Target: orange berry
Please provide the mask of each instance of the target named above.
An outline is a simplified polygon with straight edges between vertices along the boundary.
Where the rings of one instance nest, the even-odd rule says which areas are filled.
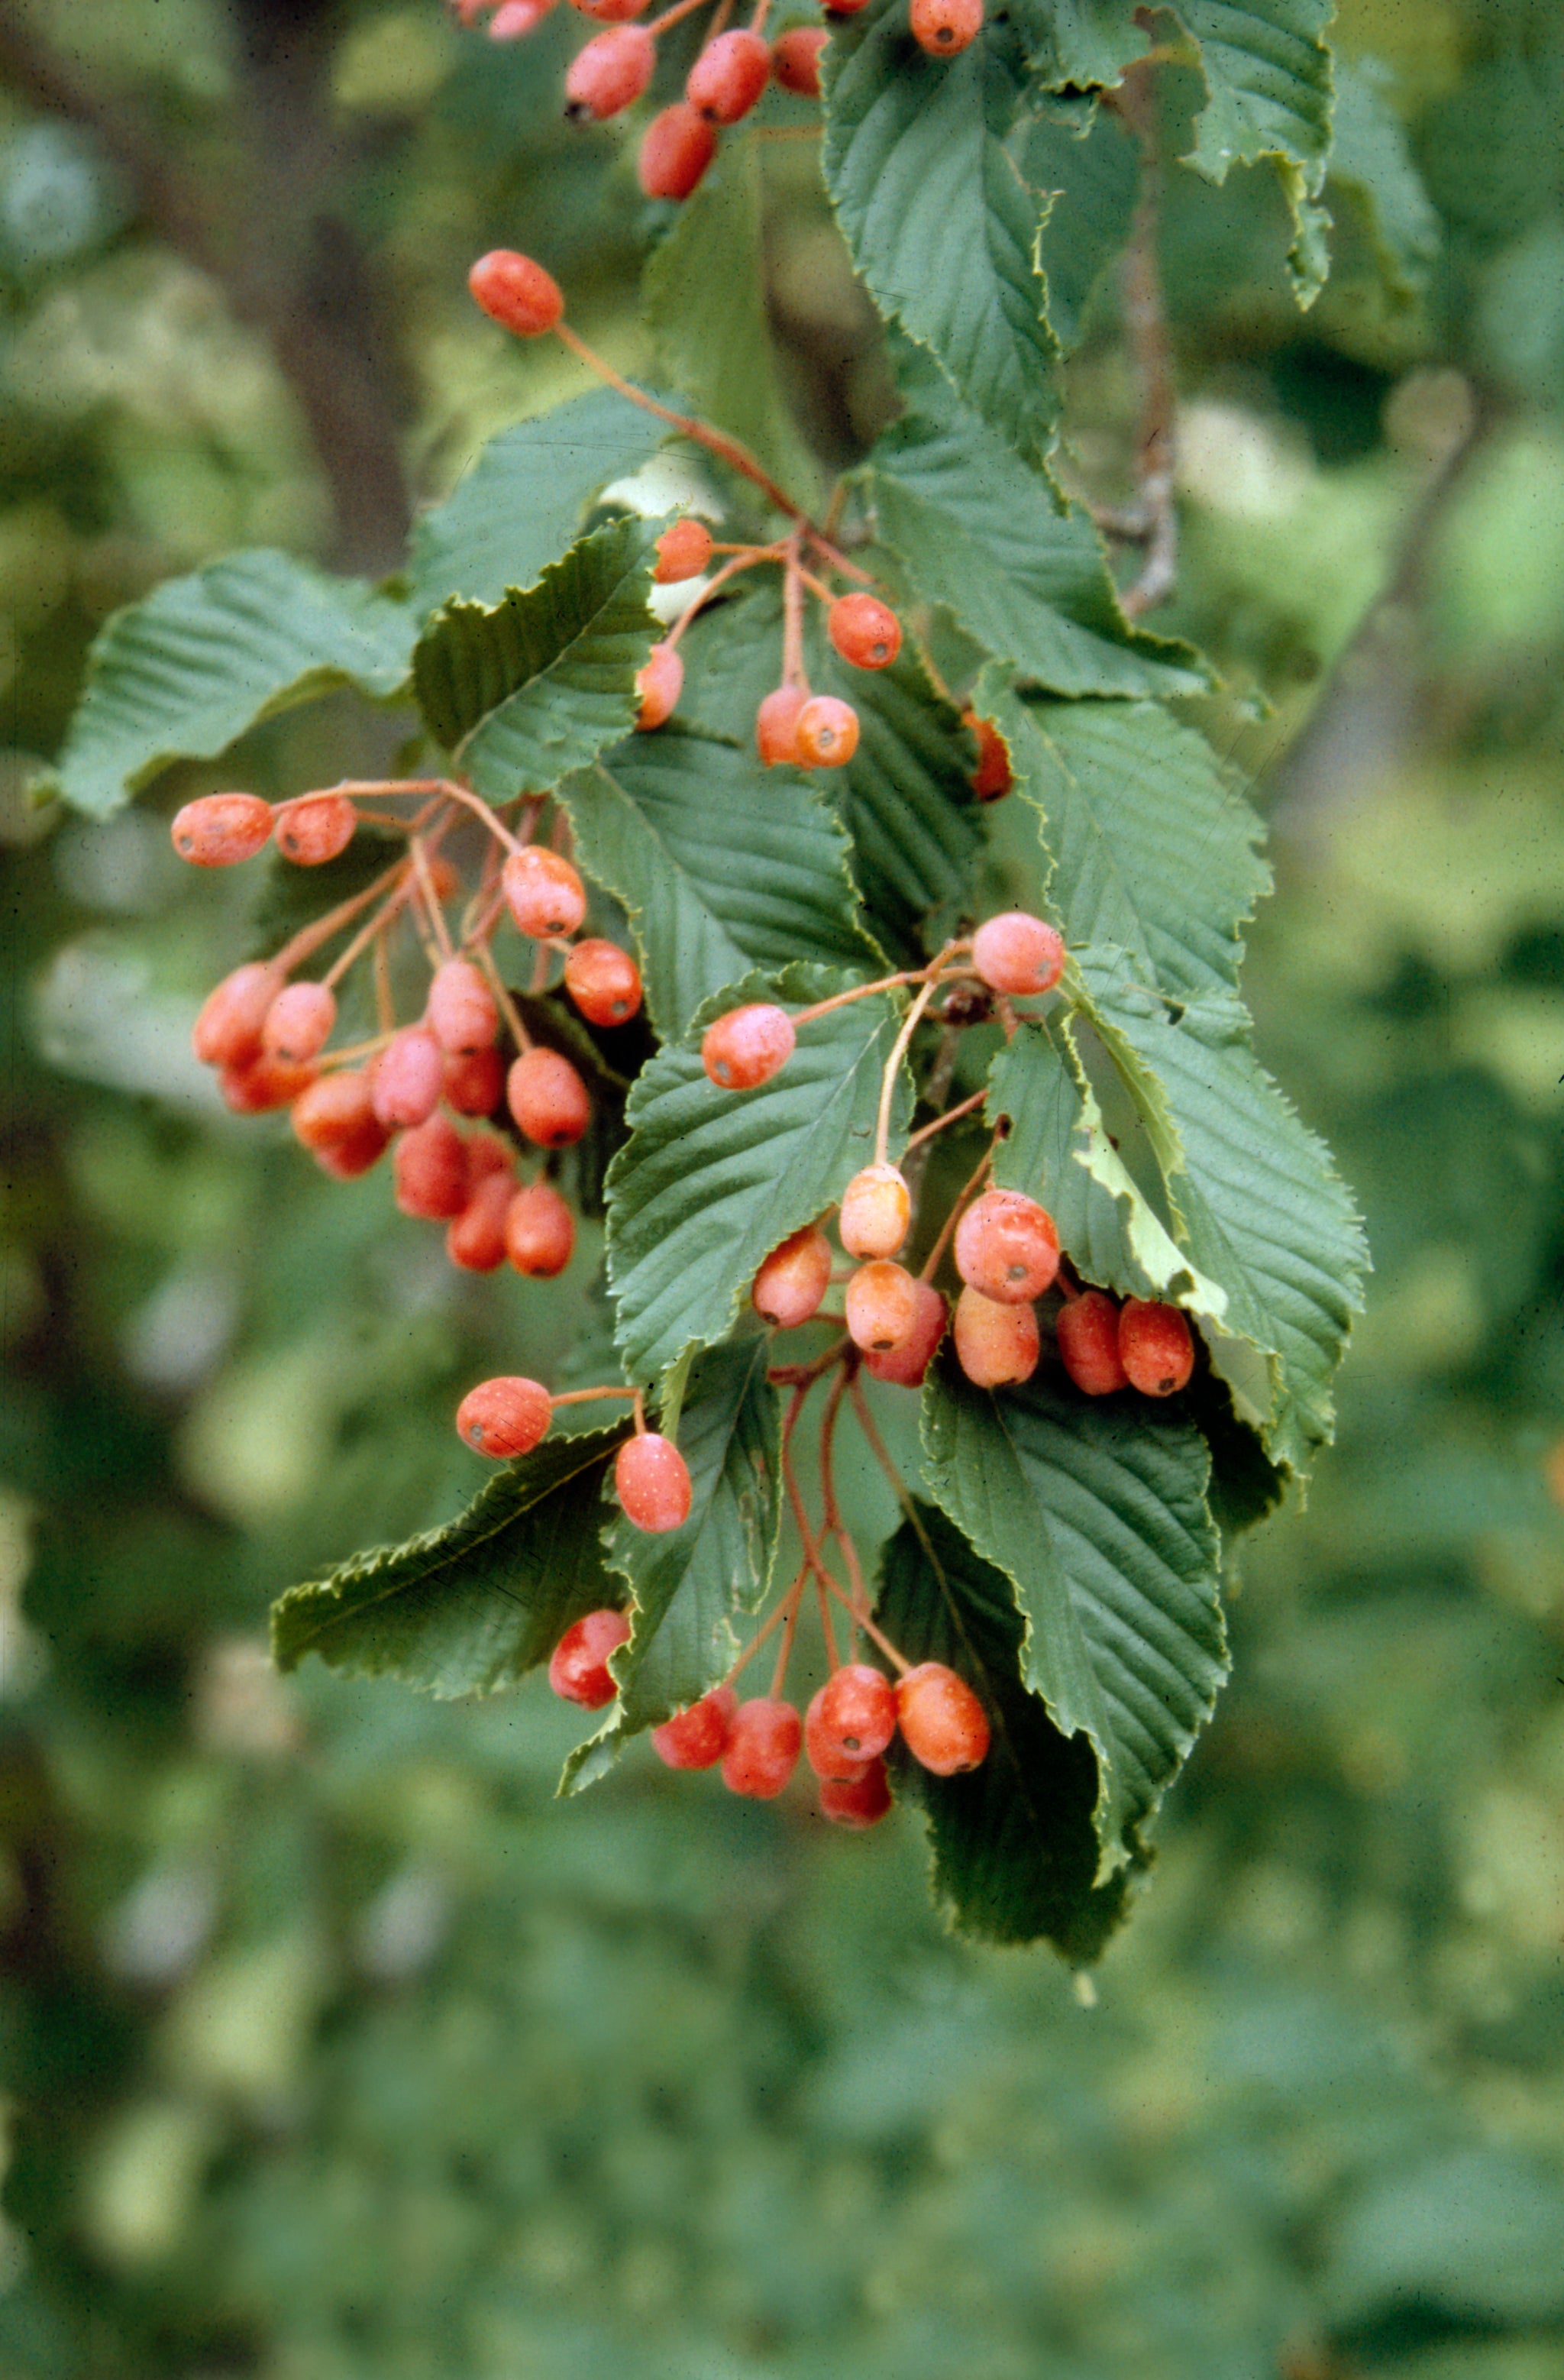
[[[440,1103],[443,1084],[444,1056],[433,1033],[418,1025],[397,1032],[374,1062],[370,1072],[372,1110],[379,1122],[390,1128],[410,1128],[423,1123]]]
[[[506,1087],[507,1102],[514,1121],[527,1137],[543,1148],[560,1148],[581,1139],[591,1119],[591,1101],[585,1082],[569,1060],[553,1050],[538,1045],[518,1057],[510,1068]]]
[[[494,996],[478,965],[459,957],[442,964],[431,978],[426,1006],[426,1019],[443,1050],[449,1055],[467,1056],[489,1050],[497,1038],[499,1016]]]
[[[839,1230],[843,1246],[854,1258],[867,1259],[893,1257],[903,1245],[910,1223],[911,1201],[909,1187],[898,1169],[887,1163],[867,1166],[853,1177],[843,1193],[841,1206]]]
[[[642,191],[648,198],[679,200],[689,196],[700,181],[717,152],[717,134],[711,124],[685,100],[661,110],[647,128],[638,155],[637,175]]]
[[[680,584],[703,573],[711,557],[713,540],[705,524],[691,516],[674,521],[656,540],[657,562],[653,573],[654,584]]]
[[[689,1515],[693,1488],[686,1463],[674,1444],[658,1433],[644,1432],[628,1439],[620,1448],[615,1465],[615,1488],[627,1518],[641,1531],[661,1534],[681,1527]]]
[[[952,57],[969,46],[981,30],[984,20],[983,0],[913,0],[908,19],[915,40],[929,55]]]
[[[837,1669],[820,1691],[817,1732],[822,1743],[832,1740],[840,1752],[855,1761],[868,1761],[886,1751],[897,1726],[896,1696],[891,1682],[881,1670],[866,1662],[853,1662]]]
[[[756,737],[759,757],[767,766],[801,763],[797,735],[798,718],[809,698],[804,687],[787,683],[765,696],[757,709]]]
[[[1061,1360],[1069,1378],[1085,1393],[1094,1397],[1115,1392],[1129,1384],[1119,1349],[1119,1310],[1113,1299],[1099,1290],[1089,1289],[1064,1303],[1055,1321],[1056,1336]]]
[[[810,1318],[818,1307],[829,1285],[833,1260],[830,1242],[818,1228],[811,1224],[794,1234],[770,1254],[757,1271],[751,1299],[758,1313],[779,1328],[794,1328]]]
[[[170,832],[175,849],[187,863],[206,868],[222,867],[241,862],[263,847],[273,832],[273,813],[267,802],[247,793],[231,793],[208,795],[184,806],[172,820]]]
[[[761,36],[746,29],[722,33],[704,47],[686,79],[685,97],[709,121],[726,127],[744,117],[760,99],[770,75],[770,51]]]
[[[649,0],[572,0],[580,12],[604,23],[616,23],[627,21],[641,14]]]
[[[575,121],[607,120],[632,105],[648,87],[656,65],[656,42],[644,27],[625,23],[613,26],[590,39],[573,60],[565,77],[566,116]]]
[[[552,330],[564,314],[564,297],[554,279],[534,261],[515,251],[497,249],[483,255],[471,268],[468,277],[469,292],[484,312],[517,336],[532,337]]]
[[[989,919],[977,929],[973,940],[972,963],[982,980],[997,992],[1014,997],[1039,995],[1052,989],[1063,972],[1066,955],[1063,941],[1054,928],[1030,914],[1012,910]]]
[[[394,1202],[403,1213],[420,1220],[450,1221],[463,1211],[469,1196],[469,1172],[467,1145],[459,1132],[445,1117],[437,1114],[398,1137],[394,1155]]]
[[[916,1283],[913,1276],[898,1264],[882,1260],[861,1265],[848,1282],[844,1301],[846,1326],[855,1343],[864,1351],[883,1354],[904,1345],[910,1338],[917,1317]]]
[[[285,986],[268,1007],[262,1026],[261,1044],[264,1054],[300,1066],[317,1056],[329,1039],[336,1017],[336,1000],[325,984],[301,981]]]
[[[506,1208],[503,1226],[506,1255],[514,1268],[527,1277],[543,1279],[556,1278],[569,1265],[575,1244],[575,1222],[569,1205],[550,1184],[540,1182],[515,1190]]]
[[[1059,1269],[1060,1244],[1053,1220],[1044,1208],[1021,1192],[992,1189],[975,1200],[963,1216],[955,1233],[954,1255],[957,1272],[967,1286],[1001,1304],[1030,1303],[1051,1286]]]
[[[806,701],[798,714],[795,728],[797,756],[803,766],[836,767],[845,765],[854,756],[859,738],[859,723],[856,712],[850,704],[832,697],[814,697]]]
[[[978,1387],[991,1389],[1024,1382],[1035,1371],[1040,1354],[1040,1338],[1035,1311],[1029,1305],[998,1303],[969,1286],[964,1289],[956,1304],[953,1330],[957,1358],[965,1376]]]
[[[702,1038],[702,1063],[709,1077],[720,1089],[746,1090],[769,1080],[786,1063],[795,1046],[795,1030],[787,1012],[770,1003],[752,1003],[729,1012],[713,1022]]]
[[[1007,745],[994,724],[969,709],[963,713],[963,722],[975,736],[978,748],[977,763],[970,781],[976,798],[986,801],[997,799],[1010,791],[1013,782]]]
[[[771,44],[771,75],[780,87],[796,95],[818,100],[821,91],[819,66],[820,54],[829,36],[824,27],[797,26],[785,31]]]
[[[1142,1393],[1161,1398],[1176,1393],[1187,1384],[1194,1368],[1194,1345],[1189,1325],[1182,1310],[1172,1305],[1131,1298],[1126,1300],[1119,1315],[1118,1336],[1119,1354],[1130,1384]]]
[[[367,1126],[379,1124],[372,1106],[372,1086],[366,1070],[344,1069],[321,1076],[293,1102],[291,1121],[294,1133],[303,1146],[314,1152],[354,1139]]]
[[[276,815],[275,843],[284,858],[298,866],[321,866],[338,856],[353,839],[358,822],[353,802],[344,795],[320,795],[292,802],[281,808]]]
[[[837,1733],[830,1729],[822,1718],[827,1686],[822,1685],[809,1702],[804,1716],[803,1742],[806,1758],[817,1777],[823,1781],[844,1782],[860,1779],[867,1769],[869,1758],[843,1752]],[[892,1702],[892,1725],[894,1721],[894,1706]]]
[[[469,1143],[469,1196],[463,1209],[448,1225],[444,1242],[449,1261],[458,1269],[481,1273],[496,1271],[506,1259],[505,1220],[515,1184],[508,1167],[475,1178],[473,1165],[474,1145]]]
[[[895,613],[879,599],[866,592],[857,591],[843,596],[830,605],[827,617],[827,633],[836,651],[851,664],[865,669],[881,669],[894,662],[902,644],[902,628]]]
[[[293,1104],[317,1079],[314,1064],[295,1065],[284,1060],[257,1055],[240,1062],[220,1066],[217,1078],[219,1093],[229,1111],[239,1115],[270,1112]]]
[[[946,1665],[932,1660],[913,1668],[900,1680],[895,1690],[899,1728],[908,1749],[920,1765],[938,1775],[948,1776],[976,1768],[986,1757],[990,1739],[989,1722],[980,1701],[968,1684]]]
[[[230,1067],[243,1066],[261,1055],[264,1020],[284,982],[280,973],[269,963],[250,962],[236,969],[209,992],[192,1029],[192,1049],[200,1063]]]
[[[587,893],[580,875],[570,861],[545,846],[532,844],[507,855],[501,874],[502,895],[519,933],[535,940],[557,939],[576,932],[586,916]]]
[[[458,1114],[472,1117],[491,1116],[500,1102],[504,1088],[505,1072],[503,1061],[497,1049],[490,1048],[446,1058],[443,1071],[445,1102]]]
[[[942,1293],[923,1281],[915,1281],[915,1309],[912,1331],[903,1345],[889,1351],[865,1353],[864,1366],[876,1379],[907,1387],[920,1387],[930,1362],[945,1333],[949,1317],[948,1304]]]
[[[588,1022],[609,1027],[632,1018],[641,1007],[642,984],[638,967],[629,953],[607,939],[589,938],[575,944],[566,956],[564,979],[566,991]]]
[[[495,1459],[510,1459],[529,1452],[546,1435],[552,1417],[552,1400],[546,1388],[535,1380],[520,1376],[500,1376],[479,1384],[461,1401],[456,1416],[457,1432],[476,1452]]]
[[[640,701],[636,722],[637,729],[648,733],[662,725],[675,709],[683,685],[684,664],[678,650],[663,641],[652,645],[647,661],[634,681]]]

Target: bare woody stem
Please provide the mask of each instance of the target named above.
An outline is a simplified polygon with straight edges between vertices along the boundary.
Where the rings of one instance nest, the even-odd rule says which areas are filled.
[[[664,407],[637,388],[604,361],[563,319],[552,325],[556,336],[611,387],[629,401],[674,428],[734,468],[758,488],[774,508],[802,525],[807,517],[747,450],[735,441],[695,419]]]
[[[922,1268],[920,1278],[926,1282],[931,1281],[952,1236],[967,1204],[990,1167],[997,1140],[996,1134],[979,1163],[955,1198]]]
[[[939,976],[931,972],[911,1006],[887,1060],[882,1081],[877,1120],[874,1162],[879,1165],[885,1164],[892,1102],[897,1075],[914,1034],[938,987]]]
[[[524,1053],[533,1048],[533,1042],[504,984],[486,941],[474,945],[479,964],[485,974],[518,1050]]]

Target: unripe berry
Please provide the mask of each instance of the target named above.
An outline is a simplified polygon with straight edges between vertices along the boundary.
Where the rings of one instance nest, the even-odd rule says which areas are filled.
[[[586,915],[587,894],[578,872],[567,858],[543,846],[532,844],[508,855],[503,866],[501,881],[503,898],[518,931],[533,940],[553,939],[576,933]]]
[[[1052,989],[1063,972],[1066,954],[1063,941],[1054,928],[1028,913],[1013,911],[992,917],[978,928],[973,941],[973,964],[981,979],[998,993],[1017,997],[1040,994]]]
[[[176,853],[189,864],[209,868],[229,866],[247,859],[264,845],[272,834],[273,815],[270,806],[259,797],[240,792],[205,796],[183,807],[171,821],[171,837]]]
[[[600,22],[611,24],[623,23],[639,15],[648,4],[648,0],[573,0],[573,4],[583,13]]]
[[[214,987],[203,1003],[192,1030],[192,1048],[198,1060],[208,1065],[240,1067],[261,1055],[264,1020],[282,985],[282,976],[269,963],[252,962],[239,966]]]
[[[844,1754],[837,1735],[823,1725],[821,1716],[826,1687],[822,1685],[809,1702],[804,1716],[803,1740],[806,1757],[816,1777],[823,1781],[844,1782],[862,1778],[868,1766],[867,1757]]]
[[[1020,1192],[992,1189],[975,1200],[963,1216],[955,1233],[954,1258],[958,1273],[967,1286],[1001,1304],[1028,1304],[1049,1289],[1059,1269],[1060,1245],[1054,1220],[1044,1208]]]
[[[345,1181],[357,1178],[373,1168],[389,1146],[392,1136],[388,1129],[373,1117],[345,1136],[311,1152],[318,1166],[334,1179]]]
[[[225,1106],[235,1114],[258,1114],[289,1107],[316,1081],[316,1069],[312,1063],[297,1065],[259,1054],[241,1062],[220,1067],[216,1084]]]
[[[291,1118],[294,1133],[303,1146],[315,1152],[352,1140],[369,1125],[376,1124],[369,1075],[360,1069],[343,1069],[323,1075],[295,1099]]]
[[[1013,782],[1006,743],[992,722],[967,709],[963,714],[963,722],[975,736],[978,748],[977,763],[971,779],[972,789],[978,799],[986,801],[996,799],[1009,792]]]
[[[693,516],[686,516],[673,522],[656,540],[657,562],[653,573],[654,583],[661,585],[681,583],[703,573],[711,557],[713,540],[705,524]]]
[[[952,57],[966,48],[981,30],[984,20],[983,0],[912,0],[909,19],[910,29],[919,46],[931,55]]]
[[[1031,1305],[998,1303],[966,1286],[956,1302],[953,1329],[957,1358],[965,1376],[978,1387],[990,1389],[1021,1383],[1031,1376],[1039,1359],[1040,1339],[1036,1315]]]
[[[855,1258],[868,1259],[893,1257],[904,1243],[910,1220],[911,1198],[907,1184],[896,1167],[879,1163],[862,1169],[849,1183],[842,1198],[839,1229],[843,1247]]]
[[[630,1637],[630,1621],[620,1611],[606,1609],[588,1614],[566,1630],[554,1649],[549,1663],[549,1682],[555,1694],[588,1709],[599,1709],[613,1700],[617,1689],[608,1666],[610,1654]]]
[[[1182,1310],[1175,1306],[1131,1298],[1125,1301],[1119,1317],[1118,1342],[1120,1357],[1130,1384],[1143,1394],[1164,1398],[1185,1387],[1194,1368],[1194,1346],[1189,1325]]]
[[[1060,1358],[1070,1379],[1085,1393],[1093,1397],[1115,1392],[1129,1384],[1119,1349],[1119,1310],[1113,1299],[1099,1290],[1090,1289],[1067,1301],[1057,1317],[1055,1328]]]
[[[490,1047],[463,1056],[447,1056],[443,1071],[443,1098],[455,1112],[469,1117],[491,1116],[500,1102],[504,1088],[505,1068],[499,1050]]]
[[[894,662],[902,644],[902,628],[895,613],[879,599],[866,592],[855,591],[841,597],[830,605],[827,616],[827,633],[836,651],[852,665],[865,669],[881,669]]]
[[[371,1071],[371,1102],[376,1118],[388,1128],[410,1128],[424,1123],[440,1102],[443,1082],[444,1057],[435,1036],[426,1026],[415,1026],[398,1031],[377,1058]]]
[[[859,721],[852,705],[833,697],[814,697],[805,702],[797,717],[795,731],[798,762],[806,767],[840,767],[851,760],[859,741]]]
[[[794,1328],[806,1321],[818,1310],[830,1281],[833,1260],[830,1242],[818,1228],[810,1224],[793,1235],[769,1255],[757,1272],[752,1292],[752,1303],[762,1318],[782,1329]]]
[[[499,1023],[497,1002],[480,970],[469,961],[455,957],[442,965],[431,978],[426,1006],[426,1020],[442,1050],[449,1055],[465,1056],[489,1050],[496,1039]]]
[[[564,979],[566,991],[584,1017],[599,1026],[612,1026],[634,1017],[642,1003],[642,985],[639,971],[631,954],[606,939],[590,938],[574,945],[566,956]]]
[[[731,1791],[751,1798],[772,1799],[785,1788],[796,1767],[802,1742],[802,1724],[796,1709],[789,1702],[763,1696],[740,1704],[734,1714],[729,1741],[721,1760],[722,1780]]]
[[[810,698],[804,687],[785,683],[763,698],[757,710],[756,738],[760,759],[768,766],[800,763],[797,730],[799,716]]]
[[[318,1055],[329,1039],[337,1014],[333,992],[324,984],[300,981],[285,986],[268,1008],[261,1029],[261,1047],[266,1055],[300,1066]]]
[[[505,1258],[505,1220],[515,1184],[508,1170],[493,1172],[474,1182],[469,1147],[469,1196],[460,1214],[449,1223],[444,1240],[448,1260],[458,1269],[485,1274],[498,1269]]]
[[[882,1757],[867,1763],[863,1774],[855,1779],[822,1781],[819,1790],[820,1813],[833,1823],[855,1829],[865,1829],[878,1823],[889,1814],[892,1804],[887,1771]]]
[[[566,115],[574,120],[607,120],[633,104],[649,84],[656,62],[656,40],[644,27],[620,23],[593,37],[573,60],[565,77]]]
[[[647,128],[638,155],[637,176],[643,192],[649,199],[682,200],[689,196],[700,181],[717,151],[716,130],[700,113],[685,100],[661,110]]]
[[[738,121],[753,108],[763,93],[770,73],[770,52],[762,36],[745,29],[721,33],[700,53],[686,79],[685,99],[711,122],[726,127]]]
[[[519,40],[532,32],[552,9],[557,0],[501,0],[487,28],[488,36],[492,41],[505,42]]]
[[[552,1407],[549,1390],[534,1379],[517,1376],[499,1376],[477,1385],[462,1401],[455,1415],[458,1433],[476,1452],[495,1459],[511,1459],[527,1453],[539,1444],[550,1427]]]
[[[945,1665],[931,1660],[908,1670],[895,1688],[899,1728],[907,1748],[919,1764],[935,1774],[948,1776],[976,1768],[986,1757],[990,1739],[989,1724],[981,1702],[964,1680]]]
[[[903,1346],[909,1341],[917,1316],[916,1281],[902,1266],[889,1261],[877,1261],[861,1266],[847,1283],[844,1303],[847,1329],[855,1345],[867,1352],[884,1353]]]
[[[507,1102],[513,1118],[523,1134],[539,1146],[550,1148],[564,1147],[581,1139],[591,1119],[591,1099],[582,1077],[567,1059],[556,1051],[539,1046],[523,1053],[511,1066],[506,1086]]]
[[[394,1202],[403,1213],[420,1220],[450,1221],[463,1211],[469,1197],[469,1172],[467,1145],[461,1135],[446,1118],[435,1113],[420,1125],[403,1134],[396,1143],[394,1159]]]
[[[819,66],[820,52],[829,37],[825,28],[799,26],[783,32],[771,45],[771,75],[780,87],[796,95],[818,100],[821,91]]]
[[[641,1531],[661,1534],[681,1527],[689,1515],[693,1489],[687,1466],[674,1443],[657,1433],[644,1432],[628,1439],[621,1447],[615,1463],[615,1488],[627,1517]]]
[[[713,1022],[703,1037],[701,1054],[705,1073],[719,1088],[746,1090],[770,1080],[787,1062],[795,1048],[795,1030],[787,1012],[770,1003],[752,1003],[729,1012]]]
[[[637,729],[647,733],[661,726],[673,711],[683,686],[684,662],[676,649],[662,641],[652,645],[647,662],[636,676],[636,688],[640,698],[636,723]]]
[[[882,1754],[890,1743],[897,1724],[896,1696],[891,1682],[877,1667],[855,1661],[837,1669],[821,1690],[817,1729],[822,1742],[833,1739],[840,1753],[856,1761],[867,1761]]]
[[[358,822],[353,802],[344,795],[320,795],[288,804],[278,811],[275,828],[275,844],[284,859],[299,866],[321,866],[338,856],[353,839]]]
[[[915,1281],[915,1311],[912,1332],[903,1346],[885,1352],[867,1352],[864,1357],[864,1368],[877,1379],[907,1387],[919,1387],[946,1330],[950,1312],[944,1295],[926,1281]]]
[[[552,276],[532,260],[513,250],[496,249],[477,260],[468,275],[469,291],[482,310],[515,334],[526,337],[540,335],[552,329],[564,313],[563,293]]]
[[[651,1731],[652,1749],[666,1765],[677,1770],[704,1770],[717,1764],[727,1748],[738,1699],[732,1686],[724,1683],[714,1689],[697,1703]]]
[[[504,1232],[506,1252],[513,1268],[527,1277],[541,1279],[555,1278],[568,1267],[575,1245],[575,1221],[570,1208],[563,1197],[547,1183],[536,1183],[515,1191],[505,1212]]]

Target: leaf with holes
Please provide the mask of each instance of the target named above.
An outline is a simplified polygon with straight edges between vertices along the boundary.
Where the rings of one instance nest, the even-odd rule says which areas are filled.
[[[1440,250],[1441,224],[1414,162],[1407,134],[1386,91],[1389,77],[1378,61],[1367,58],[1355,62],[1337,61],[1333,138],[1329,164],[1329,183],[1350,192],[1364,214],[1386,286],[1402,302],[1412,301],[1427,285]]]
[[[1025,181],[1041,194],[1047,210],[1039,238],[1038,260],[1046,281],[1049,321],[1063,354],[1073,353],[1084,336],[1085,310],[1095,289],[1128,242],[1139,188],[1139,152],[1119,116],[1106,108],[1093,108],[1083,121],[1073,110],[1042,104],[1027,126],[1022,154]]]
[[[1295,237],[1289,260],[1295,293],[1302,304],[1313,303],[1328,272],[1328,214],[1320,201],[1330,148],[1333,91],[1331,56],[1324,36],[1333,13],[1334,0],[1174,0],[1174,12],[1198,43],[1207,98],[1195,124],[1196,144],[1185,161],[1214,183],[1223,182],[1231,164],[1273,160],[1291,211]]]

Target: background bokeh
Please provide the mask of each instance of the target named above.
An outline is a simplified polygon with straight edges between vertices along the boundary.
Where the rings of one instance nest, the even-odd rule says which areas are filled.
[[[1256,933],[1250,980],[1263,1054],[1325,1134],[1364,1202],[1377,1271],[1344,1378],[1340,1448],[1249,1550],[1231,1613],[1236,1676],[1161,1828],[1161,1858],[1096,2003],[1047,1955],[992,1955],[951,1938],[929,1910],[911,1818],[841,1840],[792,1802],[746,1804],[634,1756],[589,1798],[551,1799],[571,1724],[540,1681],[492,1704],[444,1706],[309,1669],[285,1686],[269,1672],[262,1617],[270,1594],[355,1546],[427,1524],[470,1492],[478,1468],[449,1425],[452,1392],[485,1367],[543,1368],[559,1358],[589,1273],[584,1257],[564,1293],[451,1276],[382,1182],[331,1186],[269,1122],[237,1124],[188,1056],[199,997],[241,947],[251,892],[174,862],[164,827],[187,772],[103,827],[29,808],[28,771],[55,748],[103,617],[162,577],[242,542],[270,542],[372,571],[395,562],[408,505],[444,490],[482,438],[576,385],[574,369],[475,322],[465,264],[495,237],[522,238],[561,274],[576,316],[620,363],[645,364],[632,307],[654,225],[611,132],[559,119],[567,26],[507,50],[461,32],[436,0],[0,0],[0,2055],[9,2119],[0,2375],[189,2380],[1558,2380],[1564,2372],[1564,26],[1553,0],[1344,0],[1339,33],[1405,120],[1398,252],[1431,260],[1424,286],[1388,268],[1348,178],[1334,184],[1336,275],[1307,316],[1286,287],[1286,219],[1269,181],[1175,176],[1164,229],[1182,392],[1184,574],[1160,616],[1200,639],[1226,672],[1204,723],[1254,783],[1280,880]],[[800,142],[770,144],[772,312],[804,417],[833,461],[880,419],[886,381]],[[1134,407],[1110,289],[1070,371],[1073,468],[1097,487],[1121,469]],[[344,701],[293,714],[254,736],[228,774],[288,792],[334,774],[381,730]]]

